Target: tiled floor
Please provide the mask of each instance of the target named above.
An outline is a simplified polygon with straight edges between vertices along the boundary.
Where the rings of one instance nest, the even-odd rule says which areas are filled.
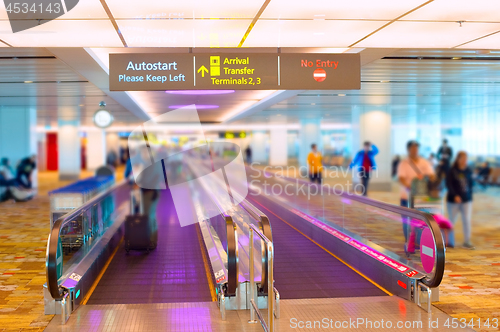
[[[382,330],[407,331],[472,331],[468,329],[448,329],[445,325],[449,317],[437,309],[430,315],[413,304],[394,296],[388,297],[287,300],[281,300],[281,318],[275,320],[275,331],[329,331],[340,330],[361,332]],[[44,331],[49,332],[81,332],[85,331],[100,332],[156,331],[187,332],[205,331],[228,332],[262,332],[261,324],[249,324],[249,311],[227,311],[227,321],[222,321],[215,302],[201,302],[199,303],[169,304],[117,305],[89,305],[80,307],[70,318],[64,326],[54,319]],[[262,310],[263,315],[267,318],[267,310]],[[433,328],[429,328],[429,321],[433,324]],[[345,328],[337,328],[342,324]]]
[[[0,331],[42,331],[52,319],[52,315],[44,315],[42,287],[45,282],[45,252],[50,225],[49,212],[50,208],[48,192],[68,183],[59,181],[57,172],[44,172],[39,175],[38,195],[31,201],[19,203],[12,201],[0,203]],[[88,177],[89,173],[83,172],[81,177]]]
[[[42,173],[39,178],[39,193],[36,198],[28,202],[18,203],[11,201],[0,203],[0,331],[41,331],[48,323],[52,317],[44,315],[42,286],[45,282],[45,253],[49,227],[49,201],[47,192],[64,184],[57,180],[57,173]]]

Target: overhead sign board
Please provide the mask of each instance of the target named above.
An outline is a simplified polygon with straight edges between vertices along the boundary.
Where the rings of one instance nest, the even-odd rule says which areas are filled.
[[[137,53],[110,54],[109,83],[110,91],[147,91],[209,89],[262,90],[339,90],[360,89],[360,59],[359,54],[288,53],[274,54],[256,53],[184,54],[156,53],[147,54]]]

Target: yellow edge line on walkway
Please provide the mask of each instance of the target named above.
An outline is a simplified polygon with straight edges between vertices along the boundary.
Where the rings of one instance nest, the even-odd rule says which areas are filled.
[[[204,240],[202,239],[200,226],[198,223],[196,226],[198,238],[200,245],[200,249],[202,256],[204,264],[207,280],[210,291],[212,302],[215,302],[217,299],[215,287],[213,283],[213,279],[211,274],[211,270],[209,266],[208,259],[208,258],[204,249]]]
[[[344,264],[360,275],[371,283],[390,296],[394,295],[388,291],[355,268],[334,254],[315,241],[293,226],[277,215],[269,209],[263,205],[258,202],[254,201],[255,202],[284,222],[286,224],[311,241]]]
[[[120,241],[114,250],[101,271],[94,282],[89,290],[89,291],[84,298],[81,303],[81,305],[86,305],[98,284],[106,271],[112,260],[116,254],[122,243],[124,239],[123,236]]]

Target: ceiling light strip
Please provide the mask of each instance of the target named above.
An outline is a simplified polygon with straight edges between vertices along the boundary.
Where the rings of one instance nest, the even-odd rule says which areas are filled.
[[[108,16],[108,17],[116,31],[124,47],[128,47],[128,46],[117,24],[115,19],[108,6],[105,0],[100,0],[101,3],[104,9]]]
[[[481,37],[479,37],[475,39],[468,41],[453,47],[451,48],[457,48],[464,45],[481,39],[494,35],[498,33],[500,33],[500,29],[499,31],[494,32]]]
[[[434,1],[435,0],[430,0],[426,2],[401,15],[393,20],[387,23],[381,27],[372,32],[349,46],[349,47],[353,47],[357,44],[371,36],[390,25],[402,18],[419,9]]]
[[[266,8],[270,2],[272,0],[265,0],[264,4],[261,7],[254,18],[253,19],[244,35],[241,40],[238,46],[238,47],[242,47],[246,39],[252,30],[254,26],[260,17],[263,12]]]

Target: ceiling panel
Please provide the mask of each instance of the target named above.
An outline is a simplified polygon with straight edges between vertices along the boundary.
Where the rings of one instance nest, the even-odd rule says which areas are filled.
[[[402,19],[407,20],[418,20],[441,21],[472,21],[495,22],[500,22],[500,1],[496,0],[436,0],[423,7],[407,15]]]
[[[95,86],[82,77],[44,48],[5,48],[0,50],[0,108],[11,108],[14,112],[16,107],[32,107],[37,109],[37,124],[43,126],[56,126],[59,112],[62,108],[76,110],[80,115],[81,124],[92,126],[92,116],[99,107],[99,103],[104,100],[107,104],[106,108],[111,111],[115,118],[117,124],[126,124],[137,123],[138,119],[130,112]],[[32,81],[35,83],[24,83],[24,81]]]
[[[295,0],[272,0],[261,16],[262,18],[283,19],[369,19],[392,20],[418,6],[426,2],[428,0],[380,0],[376,1],[372,0],[359,0],[343,1],[319,0],[306,2]]]
[[[76,6],[71,10],[65,14],[56,19],[60,20],[63,19],[63,20],[72,19],[108,19],[108,16],[99,0],[80,0]]]
[[[146,1],[128,0],[105,0],[115,18],[134,18],[157,19],[178,19],[207,18],[253,18],[263,4],[264,0],[229,1],[225,0],[191,0],[175,1],[153,0]]]
[[[1,52],[0,65],[0,82],[13,82],[22,83],[26,81],[40,82],[41,81],[49,81],[53,82],[58,81],[86,81],[83,77],[72,71],[67,71],[67,66],[56,58],[24,58],[29,55],[22,54],[20,56],[19,53]],[[12,56],[16,56],[19,58],[2,58],[9,55]],[[1,91],[0,89],[0,95],[5,93],[5,85]],[[9,48],[8,50],[16,50],[13,48]]]
[[[256,24],[244,43],[244,47],[345,47],[355,42],[385,24],[387,21],[361,21],[339,20],[259,20]]]
[[[239,43],[249,25],[252,20],[117,20],[117,23],[129,47],[236,47]]]
[[[54,20],[33,28],[13,34],[11,31],[10,24],[6,21],[0,21],[0,38],[11,45],[21,47],[101,47],[105,46],[112,47],[118,47],[123,46],[113,26],[109,20]]]
[[[500,23],[464,23],[461,28],[458,23],[450,22],[396,22],[370,36],[356,45],[356,47],[379,47],[402,48],[450,48],[496,31],[500,30]]]

